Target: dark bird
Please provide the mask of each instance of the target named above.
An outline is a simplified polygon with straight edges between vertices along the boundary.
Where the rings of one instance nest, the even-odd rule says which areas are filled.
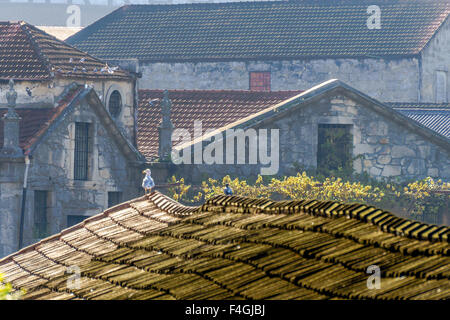
[[[32,92],[30,88],[28,87],[26,87],[26,90],[27,94],[31,97],[32,96]]]
[[[228,183],[227,185],[226,183],[226,187],[224,189],[224,194],[228,196],[234,195],[233,194],[233,193],[231,188]]]

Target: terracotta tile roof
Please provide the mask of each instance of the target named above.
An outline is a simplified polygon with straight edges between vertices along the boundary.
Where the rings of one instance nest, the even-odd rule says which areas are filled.
[[[386,103],[394,109],[425,126],[438,133],[450,139],[450,103]]]
[[[274,60],[319,57],[406,56],[418,54],[424,47],[450,13],[450,2],[446,0],[435,1],[425,0],[339,0],[297,0],[299,1],[253,2],[166,5],[128,5],[120,8],[67,39],[68,43],[103,59],[115,59],[134,58],[147,61],[207,61],[263,59]],[[368,29],[367,20],[370,16],[367,11],[369,5],[379,5],[381,12],[381,29]]]
[[[82,86],[73,86],[59,101],[57,106],[53,108],[19,108],[15,110],[21,118],[19,125],[19,146],[26,152],[46,131],[52,123],[71,102],[84,90]],[[0,120],[0,148],[3,147],[3,142],[4,124],[2,120]],[[0,111],[0,118],[7,113],[7,109],[2,108]]]
[[[75,48],[35,27],[24,22],[0,22],[0,79],[31,80],[49,80],[55,77],[83,78],[88,79],[104,78],[125,79],[129,78],[129,74],[121,69],[116,70],[111,73],[107,71],[101,72],[101,68],[105,68],[105,63]]]
[[[26,288],[25,299],[278,299],[450,299],[450,229],[403,219],[370,206],[310,200],[275,202],[265,199],[217,196],[199,207],[185,207],[157,192],[148,196],[136,199],[112,208],[73,227],[0,260],[0,270],[15,288]],[[376,290],[367,288],[367,267],[377,265],[381,272],[381,288]],[[79,287],[71,286],[69,267],[77,266],[80,272]]]
[[[172,121],[175,128],[186,128],[193,136],[193,131],[194,121],[201,120],[203,132],[209,129],[217,129],[265,109],[301,93],[301,91],[275,91],[271,92],[251,91],[213,90],[171,90],[168,95],[172,102]],[[138,122],[138,133],[137,138],[139,151],[149,159],[157,157],[159,144],[158,139],[158,127],[161,122],[161,114],[160,101],[163,96],[163,90],[139,90],[139,97]]]

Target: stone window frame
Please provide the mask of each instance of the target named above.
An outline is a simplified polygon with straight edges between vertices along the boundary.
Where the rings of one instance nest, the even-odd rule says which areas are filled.
[[[270,92],[271,90],[271,71],[250,71],[249,74],[249,90],[252,91],[259,91]],[[251,77],[254,76],[259,76],[263,79],[255,79]],[[261,81],[262,85],[257,85],[254,83],[258,81]]]
[[[96,183],[95,178],[98,174],[98,143],[97,139],[98,125],[97,120],[94,115],[86,114],[81,114],[73,117],[73,118],[69,126],[70,152],[71,150],[70,159],[70,165],[68,169],[68,177],[70,181],[72,186],[81,188],[88,187]],[[74,156],[75,148],[75,122],[81,122],[90,123],[90,150],[89,161],[88,180],[74,180],[75,154]]]
[[[46,237],[49,233],[49,227],[51,206],[52,200],[51,196],[51,192],[45,188],[41,188],[33,190],[32,209],[32,221],[33,219],[32,226],[32,238],[37,239],[41,239]],[[39,222],[37,220],[37,202],[39,193],[41,195],[45,195],[45,209],[44,220],[43,218],[45,224],[43,233],[42,230],[37,230]]]
[[[320,117],[314,125],[314,130],[315,134],[311,135],[312,136],[313,148],[314,148],[313,152],[315,167],[317,168],[318,164],[318,160],[317,156],[318,152],[318,143],[319,125],[350,125],[350,133],[352,136],[352,140],[351,155],[353,159],[356,156],[354,152],[355,147],[358,142],[358,138],[360,138],[360,134],[356,128],[356,124],[353,118],[348,117],[334,116],[330,116],[326,117]]]
[[[107,111],[111,116],[114,119],[119,119],[121,116],[123,112],[125,106],[125,102],[126,96],[124,91],[121,87],[116,84],[113,84],[108,88],[105,101],[105,107]],[[111,95],[116,91],[120,94],[121,102],[120,110],[117,115],[115,115],[111,114],[109,107]]]

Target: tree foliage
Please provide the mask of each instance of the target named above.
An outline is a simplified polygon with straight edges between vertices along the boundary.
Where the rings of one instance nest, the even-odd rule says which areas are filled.
[[[23,290],[14,290],[10,283],[4,283],[4,279],[2,274],[0,274],[0,300],[17,300],[26,292]]]
[[[198,186],[185,185],[184,179],[178,179],[173,175],[171,183],[179,183],[176,187],[169,189],[169,196],[184,203],[199,204],[216,195],[222,195],[225,184],[229,184],[235,195],[250,197],[264,197],[278,200],[287,199],[291,200],[312,199],[325,201],[358,202],[377,206],[386,210],[400,210],[416,219],[425,214],[438,214],[448,207],[450,197],[448,193],[439,193],[435,191],[450,191],[450,184],[430,177],[422,180],[404,184],[373,181],[373,184],[356,181],[349,181],[339,177],[331,177],[319,179],[302,172],[294,176],[279,178],[272,178],[266,181],[260,175],[253,184],[238,178],[233,179],[228,175],[219,180],[209,178]]]

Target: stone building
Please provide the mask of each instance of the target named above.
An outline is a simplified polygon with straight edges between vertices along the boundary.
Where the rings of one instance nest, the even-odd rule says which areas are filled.
[[[421,179],[428,176],[450,180],[450,164],[449,105],[443,111],[445,120],[440,119],[439,114],[431,121],[432,112],[425,118],[421,116],[422,109],[415,110],[406,106],[397,106],[393,108],[374,99],[338,80],[331,80],[303,92],[175,91],[171,91],[174,128],[187,130],[192,139],[184,144],[174,136],[174,149],[185,161],[178,165],[171,165],[172,173],[185,177],[188,181],[199,182],[209,177],[222,177],[227,174],[249,178],[261,173],[271,175],[294,175],[301,169],[319,168],[330,169],[337,163],[329,160],[330,152],[324,149],[323,136],[341,129],[347,133],[348,139],[339,142],[339,148],[343,150],[343,157],[351,162],[351,167],[358,173],[366,172],[374,178],[389,178],[398,180]],[[150,162],[158,157],[158,133],[156,129],[161,120],[160,107],[162,92],[158,90],[141,90],[140,94],[138,147]],[[242,129],[246,134],[244,147],[239,149],[244,151],[244,162],[238,163],[239,152],[238,138],[232,138],[234,146],[228,150],[228,131]],[[194,155],[197,144],[201,152],[201,163],[197,163]],[[195,121],[201,121],[201,135],[195,136]],[[278,141],[269,137],[271,129],[277,129]],[[269,151],[261,154],[261,143],[267,143]],[[260,136],[260,129],[268,129],[267,136]],[[256,153],[258,157],[254,164],[249,161]],[[258,135],[254,136],[247,129],[254,129]],[[160,164],[156,163],[153,168],[160,168]],[[332,157],[338,158],[333,152]],[[229,162],[230,150],[232,154]]]
[[[64,43],[36,28],[23,22],[15,23],[0,23],[0,113],[3,117],[0,122],[0,257],[16,250],[19,246],[34,242],[47,235],[52,234],[114,204],[135,197],[139,191],[135,174],[143,159],[135,147],[134,98],[135,79],[133,75],[119,68],[110,66],[99,60]]]
[[[306,89],[329,79],[337,78],[376,99],[385,102],[445,103],[449,101],[450,91],[449,71],[450,63],[450,36],[450,1],[412,0],[339,0],[300,0],[294,1],[222,3],[165,5],[128,5],[120,8],[67,39],[67,42],[95,56],[108,61],[137,60],[138,70],[142,75],[139,84],[140,89],[162,89],[291,90]]]

